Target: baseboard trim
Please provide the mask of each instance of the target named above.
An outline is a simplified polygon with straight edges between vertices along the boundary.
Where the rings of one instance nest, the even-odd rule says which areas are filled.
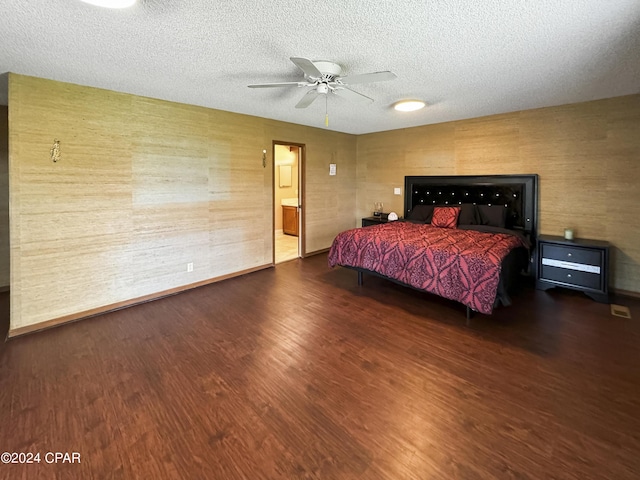
[[[10,286],[0,286],[0,293],[9,292],[10,290]]]
[[[35,324],[8,330],[7,338],[13,338],[24,335],[41,331],[69,323],[86,319],[100,315],[167,297],[174,295],[196,288],[269,268],[273,268],[274,264],[266,264],[260,266],[221,276],[197,282],[136,298],[73,314],[67,315]]]
[[[309,252],[305,253],[303,258],[325,253],[329,251],[330,249],[331,248],[327,248],[319,250],[318,250],[311,252]]]
[[[617,295],[625,296],[629,297],[640,298],[640,292],[629,291],[627,290],[619,289],[615,288],[617,289],[611,289],[611,292]]]

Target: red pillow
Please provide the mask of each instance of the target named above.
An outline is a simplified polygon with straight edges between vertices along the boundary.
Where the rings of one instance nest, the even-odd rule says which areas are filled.
[[[457,224],[458,217],[460,213],[461,209],[460,207],[435,207],[434,210],[431,225],[436,227],[447,228],[456,228]]]

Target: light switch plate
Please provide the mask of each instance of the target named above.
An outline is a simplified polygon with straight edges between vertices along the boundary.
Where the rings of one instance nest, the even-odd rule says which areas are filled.
[[[401,195],[401,188],[395,187],[394,190],[394,195]]]
[[[336,175],[337,165],[332,163],[331,165],[330,163],[330,167],[329,174],[330,176],[334,176]]]

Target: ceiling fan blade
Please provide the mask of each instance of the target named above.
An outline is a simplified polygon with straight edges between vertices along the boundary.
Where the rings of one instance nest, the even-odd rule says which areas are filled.
[[[397,77],[393,72],[389,71],[383,71],[381,72],[377,72],[364,74],[360,74],[337,78],[344,84],[349,85],[363,83],[374,82],[387,81],[396,79]]]
[[[336,88],[332,91],[337,95],[348,100],[360,103],[370,103],[374,101],[371,98],[349,89],[344,87],[340,88]]]
[[[317,89],[313,89],[308,91],[296,105],[295,108],[305,108],[309,106],[316,99],[319,93],[315,90]]]
[[[309,60],[304,58],[296,57],[290,57],[290,60],[304,72],[305,76],[313,78],[322,78],[322,74],[314,64]]]
[[[278,87],[297,86],[299,87],[306,86],[309,84],[306,82],[282,82],[280,83],[255,84],[249,85],[247,86],[250,88],[269,88]]]

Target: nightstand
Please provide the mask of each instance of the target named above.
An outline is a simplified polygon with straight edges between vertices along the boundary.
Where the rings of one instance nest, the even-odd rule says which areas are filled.
[[[390,221],[385,217],[377,217],[371,216],[373,217],[368,217],[362,218],[362,222],[361,226],[364,227],[381,224],[387,223]],[[398,221],[403,219],[399,218],[398,220],[392,220],[394,221]]]
[[[540,235],[538,239],[538,258],[536,288],[543,290],[558,286],[581,291],[598,302],[609,303],[608,283],[609,269],[609,242],[584,239],[567,240],[559,236]]]

